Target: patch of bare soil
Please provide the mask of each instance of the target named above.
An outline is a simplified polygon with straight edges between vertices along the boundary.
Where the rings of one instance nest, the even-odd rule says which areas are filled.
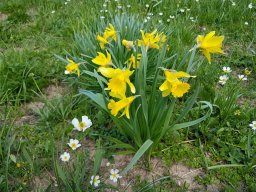
[[[146,181],[151,182],[165,176],[169,176],[180,186],[187,186],[187,191],[204,191],[217,192],[221,190],[221,185],[218,181],[211,185],[207,186],[200,185],[195,179],[198,176],[204,176],[205,174],[202,169],[193,169],[180,163],[174,163],[171,167],[167,167],[163,161],[159,158],[152,158],[150,164],[150,170],[146,169],[142,161],[138,162],[136,166],[120,179],[120,182],[122,187],[119,191],[132,192],[132,187],[135,183]],[[128,155],[114,155],[115,163],[107,167],[107,160],[102,161],[102,167],[101,172],[104,176],[104,178],[107,178],[106,183],[114,185],[114,184],[109,178],[110,170],[114,168],[117,169],[122,170],[128,165],[132,158],[132,156]]]
[[[52,99],[57,97],[61,97],[65,95],[64,94],[68,92],[68,91],[67,87],[66,87],[62,85],[51,85],[49,86],[43,91],[46,95],[47,99],[51,100]]]

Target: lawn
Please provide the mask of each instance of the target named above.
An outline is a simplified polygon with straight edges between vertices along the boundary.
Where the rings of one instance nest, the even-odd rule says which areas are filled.
[[[159,191],[256,191],[256,186],[256,41],[256,0],[100,0],[96,1],[78,0],[1,0],[0,6],[0,191],[132,191],[136,192]]]

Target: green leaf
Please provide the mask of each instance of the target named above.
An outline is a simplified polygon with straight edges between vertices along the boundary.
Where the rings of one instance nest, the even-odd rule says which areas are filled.
[[[94,161],[93,171],[93,175],[96,175],[100,168],[102,160],[104,153],[104,149],[103,151],[102,147],[100,143],[97,143],[98,145],[96,149]]]
[[[133,167],[141,157],[149,148],[153,143],[153,141],[152,141],[149,139],[146,141],[145,142],[136,153],[129,164],[128,165],[121,173],[122,175],[126,174],[129,170],[133,168]]]
[[[88,97],[96,103],[103,109],[108,112],[108,109],[107,109],[103,95],[99,93],[96,93],[96,94],[90,91],[86,90],[80,90],[79,92],[87,96]]]

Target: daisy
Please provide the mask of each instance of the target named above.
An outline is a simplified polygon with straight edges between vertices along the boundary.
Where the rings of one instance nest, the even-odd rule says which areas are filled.
[[[219,83],[222,85],[224,85],[227,81],[229,79],[227,75],[222,75],[224,76],[220,76],[219,79]]]
[[[246,79],[248,78],[244,75],[238,75],[239,80],[244,81],[248,80]]]
[[[222,69],[225,73],[229,73],[232,72],[231,68],[229,67],[225,67],[225,65]]]
[[[81,146],[81,145],[77,139],[70,139],[69,143],[66,143],[73,149],[71,150],[75,150]]]
[[[255,132],[256,130],[256,121],[252,121],[251,125],[250,123],[249,125]]]
[[[75,117],[72,121],[73,126],[74,124],[74,130],[83,131],[83,132],[90,127],[91,127],[92,123],[90,119],[86,116],[82,116],[82,120],[80,123],[79,120],[76,118]]]
[[[64,162],[68,162],[70,159],[70,154],[67,152],[63,152],[65,153],[61,154],[60,159]]]
[[[94,187],[98,187],[99,183],[100,183],[99,176],[97,175],[95,176],[91,176],[91,179],[90,184],[94,186]]]
[[[123,177],[119,175],[119,170],[117,169],[111,169],[110,174],[110,180],[112,180],[115,184],[119,178],[121,178]]]

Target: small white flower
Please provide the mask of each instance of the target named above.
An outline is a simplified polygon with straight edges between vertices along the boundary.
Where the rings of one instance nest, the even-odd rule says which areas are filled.
[[[232,72],[231,68],[229,67],[225,67],[225,65],[222,69],[225,73],[229,73]]]
[[[176,17],[172,15],[168,16],[171,18],[169,19],[174,19]]]
[[[248,80],[246,79],[248,78],[244,75],[238,75],[239,80],[244,81]]]
[[[98,187],[100,182],[99,177],[98,175],[94,176],[91,176],[91,179],[90,184],[94,186],[94,187]]]
[[[194,17],[190,17],[190,20],[194,20]]]
[[[249,9],[252,9],[253,7],[252,3],[251,2],[248,6]]]
[[[152,19],[148,16],[147,18],[146,16],[147,20],[148,20]]]
[[[158,14],[161,16],[164,14],[161,12]]]
[[[251,125],[250,123],[249,125],[255,132],[256,130],[256,121],[252,121]]]
[[[73,149],[71,150],[75,150],[81,146],[81,145],[77,139],[70,139],[69,143],[66,143]]]
[[[108,4],[103,4],[103,7],[106,7],[107,5]]]
[[[206,31],[206,27],[203,27],[202,30],[205,31]]]
[[[88,116],[82,116],[82,120],[80,123],[79,120],[76,118],[75,117],[72,121],[73,127],[74,125],[74,130],[83,131],[83,132],[90,127],[91,127],[92,123],[90,119],[89,120]]]
[[[108,10],[105,10],[105,12],[108,12]]]
[[[132,5],[127,5],[127,8],[130,8],[131,6]]]
[[[104,16],[100,16],[100,19],[104,19],[106,17]]]
[[[196,0],[196,2],[199,2],[199,0]]]
[[[232,2],[232,6],[236,6],[236,3],[234,2]]]
[[[118,9],[122,9],[122,6],[120,5],[117,6]]]
[[[63,3],[66,5],[69,3],[67,2]]]
[[[55,10],[51,11],[52,14],[56,13],[55,12]]]
[[[106,165],[108,167],[111,165],[110,162],[107,162]]]
[[[101,14],[104,10],[100,10]]]
[[[170,19],[167,19],[167,22],[170,22]]]
[[[184,9],[180,9],[180,12],[183,13],[186,11]]]
[[[111,169],[110,174],[110,180],[111,180],[116,183],[119,178],[121,178],[123,177],[119,175],[119,170],[117,169]]]
[[[145,24],[147,21],[147,19],[144,19]]]
[[[149,6],[149,4],[144,5],[148,8]]]
[[[250,23],[246,22],[243,24],[247,25]]]
[[[222,75],[224,76],[220,76],[219,79],[219,83],[222,85],[224,85],[227,81],[229,79],[227,75]]]
[[[158,20],[159,23],[162,23],[162,20]]]
[[[61,154],[60,159],[64,162],[66,162],[70,160],[70,154],[67,152],[63,152],[65,153]]]

